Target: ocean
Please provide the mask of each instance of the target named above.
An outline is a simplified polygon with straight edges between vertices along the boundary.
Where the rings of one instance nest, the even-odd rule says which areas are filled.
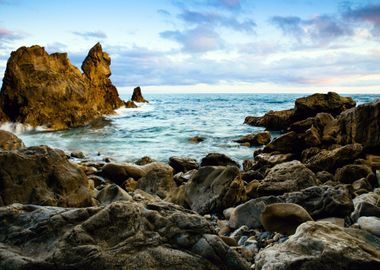
[[[245,159],[251,158],[255,149],[239,145],[232,141],[246,134],[262,131],[265,129],[242,124],[247,115],[259,116],[270,110],[279,110],[293,108],[295,99],[308,94],[225,94],[144,94],[145,98],[151,102],[147,104],[138,104],[139,108],[135,109],[119,109],[115,115],[106,116],[104,120],[97,121],[89,126],[54,132],[39,128],[35,129],[19,128],[11,130],[24,141],[27,146],[44,145],[61,149],[69,153],[75,151],[82,151],[88,159],[97,160],[108,158],[117,162],[133,162],[144,156],[148,156],[156,160],[165,162],[172,156],[182,156],[191,157],[199,160],[211,152],[217,152],[226,154],[241,163]],[[376,95],[350,95],[359,104],[372,101],[380,98],[380,94]],[[204,137],[204,141],[197,144],[189,142],[189,137],[198,136]],[[124,100],[128,100],[130,95],[120,95]],[[271,133],[274,137],[280,135],[277,133]]]

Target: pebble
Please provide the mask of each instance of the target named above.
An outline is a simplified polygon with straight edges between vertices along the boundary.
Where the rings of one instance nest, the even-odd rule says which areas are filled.
[[[234,238],[237,242],[241,237],[242,236],[248,231],[249,231],[249,228],[245,225],[242,226],[233,232],[231,233],[230,237]]]

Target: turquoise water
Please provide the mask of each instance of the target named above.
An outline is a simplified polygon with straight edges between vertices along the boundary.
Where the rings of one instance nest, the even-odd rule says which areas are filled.
[[[144,97],[149,100],[150,104],[140,104],[138,109],[119,109],[115,115],[107,116],[104,121],[100,121],[90,126],[63,131],[51,132],[40,130],[19,130],[15,132],[24,142],[28,146],[44,144],[70,152],[79,150],[92,159],[98,160],[108,157],[120,162],[132,162],[146,155],[160,161],[167,161],[169,157],[175,155],[192,157],[199,159],[211,152],[219,152],[224,153],[239,161],[252,157],[254,148],[243,147],[232,141],[243,135],[254,132],[262,131],[263,128],[247,126],[243,124],[245,116],[252,115],[261,115],[270,110],[281,110],[293,107],[295,99],[306,95],[300,94],[151,94]],[[380,95],[351,95],[359,104],[380,98]],[[204,137],[205,141],[198,144],[189,143],[189,138],[197,135]],[[129,96],[122,96],[123,99],[129,99]]]

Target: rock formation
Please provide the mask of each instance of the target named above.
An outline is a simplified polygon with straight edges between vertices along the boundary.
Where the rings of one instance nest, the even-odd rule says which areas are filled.
[[[0,151],[3,150],[15,150],[20,149],[24,147],[24,144],[21,139],[20,139],[12,133],[8,132],[9,131],[0,130]]]
[[[10,121],[24,123],[33,126],[45,126],[52,129],[62,129],[80,126],[87,124],[92,120],[104,114],[109,114],[124,104],[119,98],[117,90],[109,78],[111,74],[110,67],[110,56],[103,51],[101,46],[98,42],[90,51],[82,65],[83,73],[70,63],[66,53],[54,53],[49,55],[44,48],[36,45],[31,47],[22,47],[12,53],[8,61],[0,94],[0,106],[6,116]]]
[[[142,95],[141,89],[139,85],[138,87],[134,88],[133,93],[131,99],[131,101],[138,102],[142,103],[140,102],[148,103],[148,101],[144,99],[144,97]]]

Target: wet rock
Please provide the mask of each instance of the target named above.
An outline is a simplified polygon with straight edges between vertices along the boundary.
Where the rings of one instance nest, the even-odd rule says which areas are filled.
[[[176,188],[176,184],[173,178],[173,170],[171,167],[167,168],[168,167],[154,169],[149,171],[148,173],[138,180],[137,188],[149,193],[157,195],[163,199],[171,192]]]
[[[134,87],[133,93],[131,99],[131,101],[142,103],[142,102],[145,103],[150,103],[147,100],[146,101],[142,95],[140,86],[139,86],[135,88]]]
[[[124,104],[126,108],[138,108],[138,106],[132,101],[124,101]]]
[[[33,204],[57,206],[72,207],[94,206],[93,193],[89,188],[89,184],[88,179],[82,170],[72,164],[68,161],[64,152],[57,149],[52,149],[46,146],[24,148],[16,151],[0,151],[0,205],[8,205],[14,203]]]
[[[219,153],[209,153],[208,155],[201,160],[201,164],[200,165],[201,167],[208,166],[237,166],[235,167],[241,168],[240,167],[239,163],[238,163],[227,156],[223,154]]]
[[[197,161],[194,159],[186,157],[182,157],[174,156],[169,158],[169,162],[168,164],[174,169],[174,173],[182,172],[186,172],[194,169],[198,169],[199,165]]]
[[[191,180],[187,184],[185,187],[185,201],[190,208],[201,214],[212,213],[222,213],[223,210],[229,207],[234,206],[245,200],[246,196],[245,191],[244,184],[240,176],[239,169],[234,166],[220,167],[222,166],[208,166],[204,167],[201,167]]]
[[[136,161],[135,162],[136,165],[144,165],[155,162],[155,160],[148,156],[145,156],[141,158]]]
[[[358,144],[350,144],[331,150],[323,150],[311,157],[306,160],[305,161],[306,166],[310,169],[315,172],[320,171],[326,171],[334,173],[336,169],[345,165],[351,163],[362,155],[363,149],[362,145]]]
[[[293,269],[376,269],[380,267],[380,242],[378,238],[374,237],[362,230],[346,229],[327,222],[306,222],[298,227],[296,233],[285,242],[265,249],[259,252],[255,259],[256,269],[272,269],[274,270]]]
[[[290,203],[275,203],[266,206],[260,217],[261,222],[266,231],[277,232],[289,235],[294,233],[299,225],[305,222],[313,220],[307,211],[302,207],[296,204]]]
[[[373,102],[364,104],[346,111],[341,114],[333,121],[326,126],[324,130],[324,140],[326,141],[338,143],[343,145],[347,144],[358,143],[362,144],[365,149],[374,152],[379,149],[380,145],[380,99]]]
[[[117,185],[115,184],[108,184],[98,193],[96,198],[100,203],[102,205],[107,205],[113,202],[120,201],[132,201],[132,197],[125,191]]]
[[[187,171],[186,173],[180,172],[176,174],[173,176],[174,180],[178,186],[179,186],[184,183],[188,182],[191,178],[193,178],[197,171],[198,170],[192,169],[194,170]]]
[[[284,130],[290,125],[292,116],[293,116],[294,111],[295,110],[291,109],[290,110],[276,111],[270,111],[263,116],[259,117],[251,116],[247,116],[245,119],[244,123],[253,126],[260,126],[264,127],[268,130]]]
[[[101,46],[98,42],[89,52],[82,65],[83,74],[74,66],[70,62],[66,53],[54,53],[49,55],[44,48],[36,45],[31,47],[22,47],[12,53],[8,61],[3,83],[0,94],[0,105],[10,121],[24,123],[33,126],[44,126],[54,129],[63,129],[85,125],[104,114],[109,114],[119,107],[123,105],[115,87],[109,78],[110,74],[110,57],[103,51]]]
[[[361,228],[379,237],[380,237],[380,218],[378,217],[366,216],[362,216],[357,221],[360,227]]]
[[[194,143],[199,143],[204,141],[205,139],[204,137],[200,136],[194,136],[190,138],[189,137],[189,142]]]
[[[84,153],[80,151],[73,151],[75,152],[71,152],[70,155],[71,157],[80,159],[84,159],[85,157]]]
[[[321,94],[317,93],[306,97],[300,98],[295,101],[295,107],[293,119],[302,120],[315,115],[322,112],[326,113],[330,113],[331,115],[335,116],[346,110],[350,108],[355,107],[356,103],[351,97],[345,97],[341,96],[336,93],[332,92],[328,92],[327,94]]]
[[[119,201],[100,207],[72,209],[15,204],[11,206],[0,208],[0,239],[1,243],[0,254],[0,268],[24,269],[117,269],[121,267],[127,269],[175,269],[179,265],[184,269],[245,269],[249,269],[245,261],[218,237],[210,224],[202,217],[192,212],[171,204],[160,201],[156,202],[131,202]]]
[[[314,117],[310,117],[306,119],[296,122],[292,123],[290,127],[289,126],[290,131],[294,131],[298,133],[304,133],[304,132],[312,127],[316,128],[319,134],[322,135],[325,126],[334,120],[334,118],[331,114],[327,113],[319,113]]]
[[[237,140],[233,140],[236,142],[239,143],[248,143],[250,147],[251,146],[255,146],[264,145],[269,143],[271,139],[271,136],[269,132],[267,130],[266,132],[256,133],[249,134],[244,136]]]
[[[17,136],[10,132],[4,130],[0,130],[0,151],[4,150],[8,151],[13,150],[17,150],[22,148],[25,147],[25,146],[21,139],[20,140]]]
[[[321,172],[317,172],[316,175],[317,178],[320,183],[334,182],[335,180],[334,175],[326,171],[319,171]]]
[[[359,217],[364,216],[373,216],[380,217],[380,189],[378,188],[371,192],[363,194],[362,194],[358,196],[353,199],[354,209],[354,210],[351,215],[351,218],[355,223]]]
[[[304,165],[300,162],[295,160],[295,161],[286,162],[281,164],[279,164],[270,169],[258,188],[258,192],[259,196],[276,195],[280,195],[284,193],[300,190],[317,184],[317,179],[314,173],[310,170]]]

